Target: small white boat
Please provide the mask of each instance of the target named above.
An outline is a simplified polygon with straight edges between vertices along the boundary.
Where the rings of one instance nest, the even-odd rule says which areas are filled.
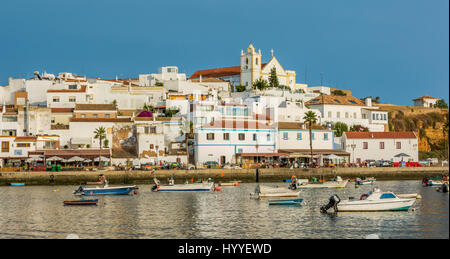
[[[335,195],[330,198],[330,202],[328,205],[321,207],[322,212],[324,212],[333,206],[336,212],[346,212],[344,211],[353,212],[360,211],[364,212],[375,211],[406,211],[413,205],[417,198],[400,198],[393,193],[389,191],[385,192],[380,191],[377,187],[374,190],[366,194],[361,195],[360,199],[355,199],[341,200]]]
[[[300,190],[296,191],[290,189],[286,187],[271,187],[258,185],[255,190],[254,194],[251,195],[256,196],[258,197],[256,198],[278,197],[298,197],[300,193]]]
[[[160,183],[155,177],[154,182],[155,180],[155,184],[152,188],[152,191],[159,191],[157,192],[164,191],[209,191],[213,190],[214,186],[214,182],[191,183],[179,184],[175,184],[173,178],[169,180],[169,183],[165,184],[160,184]]]
[[[420,194],[416,193],[412,193],[410,194],[397,194],[397,197],[402,198],[413,198],[420,199],[422,198]]]
[[[307,182],[302,179],[303,181],[298,181],[297,184],[297,188],[343,188],[347,185],[348,181],[349,180],[344,180],[339,176],[337,176],[335,180],[328,181],[322,182]]]

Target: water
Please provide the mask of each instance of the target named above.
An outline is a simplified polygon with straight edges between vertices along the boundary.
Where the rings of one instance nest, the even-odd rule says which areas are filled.
[[[371,186],[354,187],[354,183],[349,183],[345,189],[316,189],[302,190],[300,197],[304,199],[305,204],[300,207],[278,206],[269,206],[266,199],[258,200],[250,199],[249,194],[255,189],[255,183],[243,183],[238,187],[222,187],[222,192],[151,192],[152,185],[139,185],[138,195],[99,197],[99,206],[64,206],[62,201],[75,199],[71,192],[79,186],[50,186],[0,187],[0,238],[30,239],[35,238],[65,238],[70,234],[76,234],[79,238],[106,239],[135,239],[139,238],[156,239],[191,238],[206,239],[333,239],[365,238],[368,234],[375,234],[384,239],[449,238],[449,194],[436,192],[434,187],[423,187],[420,181],[378,181],[375,186],[383,190],[390,190],[396,193],[419,193],[422,197],[413,205],[414,209],[407,212],[344,212],[333,215],[319,213],[320,206],[328,203],[328,198],[333,194],[338,194],[341,198],[358,197],[364,192],[371,190]],[[271,186],[285,186],[286,183],[260,183]]]

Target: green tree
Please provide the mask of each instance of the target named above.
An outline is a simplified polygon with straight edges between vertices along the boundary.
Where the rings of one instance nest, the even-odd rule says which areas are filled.
[[[271,70],[270,75],[268,80],[269,82],[269,87],[278,88],[279,86],[279,82],[277,76],[276,69],[274,66]]]
[[[310,165],[312,168],[313,156],[312,137],[312,125],[317,122],[317,117],[315,113],[311,111],[307,111],[309,112],[306,112],[303,118],[303,121],[304,119],[305,123],[308,123],[309,129],[310,148],[311,159],[310,160]]]
[[[448,106],[444,99],[442,99],[438,100],[434,105],[434,108],[448,109]]]
[[[335,90],[331,92],[333,94],[331,95],[340,96],[346,96],[347,94],[341,90]]]
[[[246,90],[246,86],[242,85],[237,85],[235,86],[236,92],[242,92]]]
[[[254,89],[263,90],[268,88],[269,86],[268,82],[265,80],[261,78],[257,79],[253,84],[253,87]]]
[[[179,112],[179,110],[177,109],[167,109],[164,114],[165,117],[174,117],[172,116]]]
[[[341,137],[344,132],[348,131],[348,127],[347,124],[341,122],[337,122],[334,126],[335,132],[336,130],[336,135],[334,136],[338,137]]]
[[[155,86],[162,86],[165,85],[161,82],[157,82],[156,81]]]

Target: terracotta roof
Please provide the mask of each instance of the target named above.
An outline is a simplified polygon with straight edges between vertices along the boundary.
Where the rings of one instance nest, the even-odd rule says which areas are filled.
[[[132,122],[130,118],[70,118],[70,122]]]
[[[409,138],[416,139],[417,137],[414,132],[344,132],[347,138],[352,139],[374,139],[372,138],[379,139],[400,139]]]
[[[214,78],[228,76],[239,75],[241,71],[241,67],[239,66],[235,66],[231,67],[217,68],[212,69],[202,70],[195,71],[191,76],[190,79],[197,78],[201,76],[207,78]],[[262,69],[267,63],[260,65]]]
[[[83,158],[91,158],[89,159],[95,158],[101,156],[99,155],[106,157],[110,157],[111,152],[110,149],[54,149],[50,150],[37,150],[33,152],[29,152],[29,155],[34,154],[44,154],[46,158],[54,156],[57,156],[65,159],[70,158],[74,156],[79,156]]]
[[[54,113],[72,113],[74,109],[72,108],[51,108],[51,112]]]
[[[81,92],[86,92],[86,85],[83,85],[79,88],[81,89],[48,89],[47,92],[50,93],[63,93],[68,92],[66,93]]]
[[[211,77],[203,78],[203,74],[202,77],[202,82],[227,82],[224,80],[219,78],[215,78]],[[200,82],[200,80],[198,79],[195,79],[190,81],[194,82]]]
[[[76,111],[81,110],[111,110],[115,111],[116,110],[116,106],[113,104],[77,104],[76,103],[75,108]]]
[[[413,99],[413,101],[427,99],[438,99],[440,98],[436,98],[431,96],[425,96],[427,95],[420,97],[419,97],[415,99]]]
[[[200,127],[202,128],[220,128],[247,129],[272,129],[272,127],[268,125],[254,121],[240,120],[239,121],[233,120],[220,120],[205,124]]]
[[[35,142],[37,138],[36,136],[19,136],[17,137],[16,137],[14,141],[17,142],[31,142],[29,141]]]
[[[319,105],[323,104],[342,105],[343,105],[364,106],[366,106],[364,101],[363,101],[358,98],[351,96],[338,96],[326,95],[322,95],[314,98],[305,103],[307,104],[305,105]]]

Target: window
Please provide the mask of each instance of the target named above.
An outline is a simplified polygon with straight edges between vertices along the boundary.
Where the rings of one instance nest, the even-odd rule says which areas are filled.
[[[328,111],[328,118],[331,118],[332,116],[332,112],[330,111]]]
[[[81,114],[81,118],[86,118],[86,114]]]
[[[258,65],[258,58],[256,58],[256,65]]]
[[[315,133],[312,133],[312,140],[315,140]]]
[[[19,148],[19,147],[23,148],[26,147],[30,147],[30,143],[17,143],[17,147]]]
[[[154,145],[152,144],[150,144],[150,149],[154,149]]]
[[[238,153],[243,153],[243,149],[241,148],[239,148],[238,151]]]
[[[272,135],[268,134],[265,136],[267,137],[267,141],[271,141],[271,136]]]
[[[223,136],[224,141],[225,140],[229,140],[229,133],[224,133]]]
[[[383,114],[383,120],[386,120],[386,114]]]
[[[297,133],[297,140],[302,140],[302,133]]]
[[[397,149],[401,149],[401,142],[396,142],[396,147]]]
[[[98,118],[98,114],[93,114],[93,118]]]
[[[105,118],[110,118],[110,114],[105,114]]]
[[[1,146],[1,152],[9,152],[9,141],[2,141]]]
[[[379,114],[377,112],[376,116],[376,120],[379,120]]]
[[[207,133],[207,140],[214,140],[214,133]]]
[[[53,102],[59,102],[60,101],[59,97],[53,97]]]
[[[255,132],[253,135],[253,141],[257,141],[257,135]]]
[[[353,115],[353,119],[354,117],[356,120],[357,116],[357,114],[356,111]]]
[[[349,113],[347,111],[345,114],[345,118],[348,118],[349,117]]]
[[[337,112],[337,118],[340,118],[340,112]]]
[[[367,118],[366,114],[362,114],[362,118],[365,119]]]
[[[324,140],[327,141],[328,139],[328,133],[324,133]]]
[[[238,137],[240,141],[241,139],[241,141],[245,140],[245,133],[239,133]]]
[[[283,140],[288,140],[288,134],[289,133],[285,132],[283,134]]]
[[[69,97],[69,102],[76,102],[76,97]]]
[[[76,90],[77,89],[77,85],[69,85],[69,88],[67,89]]]
[[[375,120],[375,114],[372,114],[372,120]]]
[[[368,149],[368,142],[363,142],[363,149]]]
[[[380,196],[380,199],[397,198],[396,197],[394,194],[390,193],[384,193]]]
[[[380,142],[380,149],[384,149],[384,142]]]

